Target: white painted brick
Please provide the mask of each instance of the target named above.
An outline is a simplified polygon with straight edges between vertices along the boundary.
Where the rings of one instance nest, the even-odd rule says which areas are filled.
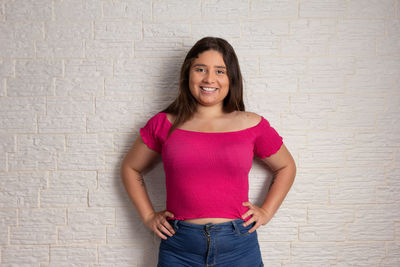
[[[100,246],[98,251],[99,255],[99,264],[107,264],[107,266],[115,263],[118,258],[118,266],[135,266],[139,260],[139,259],[143,257],[144,252],[145,248],[143,245],[109,245],[105,246]],[[151,266],[153,265],[148,265]]]
[[[24,21],[15,22],[11,22],[7,21],[8,22],[0,23],[0,40],[12,40],[17,41],[21,40],[28,41],[35,40],[39,40],[43,39],[43,27],[41,23],[24,22]]]
[[[249,11],[250,18],[297,18],[298,14],[297,9],[298,9],[298,5],[297,1],[291,0],[283,0],[275,1],[269,0],[265,1],[259,0],[255,0],[250,2],[250,13]]]
[[[250,77],[251,78],[258,76],[260,73],[260,62],[259,58],[254,56],[255,57],[241,57],[237,60],[239,60],[240,68],[244,81],[245,80]]]
[[[144,107],[143,110],[143,114],[151,114],[156,110],[161,110],[165,109],[168,105],[174,101],[176,97],[176,95],[170,95],[164,94],[166,95],[159,95],[155,96],[145,95],[143,98]],[[140,120],[140,125],[144,125],[146,122],[143,117],[144,116],[140,115],[136,117],[136,119],[135,123],[138,125]]]
[[[104,154],[102,153],[87,151],[89,152],[74,152],[60,153],[58,157],[58,170],[78,170],[87,171],[100,170],[104,170]]]
[[[308,222],[312,224],[320,222],[329,223],[333,221],[339,223],[343,223],[352,222],[354,219],[354,207],[343,206],[321,205],[312,205],[314,206],[309,206],[308,211]]]
[[[329,197],[329,187],[335,184],[337,179],[337,174],[335,170],[314,170],[311,172],[300,171],[302,170],[300,169],[297,174],[294,183],[285,200],[286,203],[328,203]]]
[[[345,231],[345,227],[342,223],[334,222],[317,222],[317,223],[302,225],[299,226],[299,241],[314,241],[318,242],[325,241],[345,241],[346,239]]]
[[[342,18],[346,16],[346,0],[332,0],[324,1],[313,0],[309,1],[303,1],[299,3],[299,17],[320,18]]]
[[[33,41],[29,40],[7,40],[7,42],[2,41],[1,43],[0,41],[0,56],[4,58],[33,58],[35,55],[35,50]]]
[[[10,60],[4,59],[6,60],[0,60],[0,77],[13,76],[15,75],[14,68],[14,62]]]
[[[17,77],[22,77],[26,76],[31,77],[53,77],[62,75],[62,62],[57,60],[16,60],[15,72]]]
[[[397,33],[399,32],[400,24],[399,20],[387,20],[386,23],[386,28],[387,36],[380,37],[377,41],[377,54],[380,55],[384,55],[399,54],[400,50],[399,48],[400,38],[398,34]]]
[[[384,21],[380,20],[370,20],[350,19],[345,20],[339,20],[337,27],[337,36],[351,39],[364,38],[383,36],[385,32],[385,26]]]
[[[326,95],[306,95],[290,96],[290,110],[295,113],[299,114],[303,117],[314,119],[315,118],[326,118],[329,113],[336,111],[337,101],[337,97],[328,94]],[[324,131],[326,132],[317,132],[308,134],[309,138],[309,144],[312,145],[314,141],[314,139],[323,136],[330,135],[334,135],[338,133],[331,133]]]
[[[400,186],[400,180],[397,178],[400,177],[400,168],[392,168],[390,169],[386,169],[385,175],[386,179],[385,180],[385,184],[391,187],[394,186],[392,187]]]
[[[345,77],[342,75],[336,76],[332,76],[322,73],[316,73],[308,76],[302,77],[299,78],[299,84],[298,86],[300,91],[304,93],[317,93],[322,91],[326,93],[345,93]]]
[[[345,159],[346,154],[344,151],[338,150],[329,150],[311,149],[307,151],[300,152],[298,165],[302,168],[327,168],[344,167],[346,162],[346,157]]]
[[[44,208],[53,207],[67,207],[71,206],[80,207],[87,207],[87,198],[88,190],[83,188],[76,189],[72,191],[68,188],[52,188],[50,189],[41,190],[40,195],[40,206]]]
[[[113,135],[113,140],[114,150],[121,153],[127,153],[133,144],[134,140],[138,137],[138,133],[133,134],[133,133],[117,133]],[[1,135],[0,137],[1,139]]]
[[[383,183],[382,178],[384,176],[384,172],[383,168],[376,168],[367,167],[363,168],[346,168],[339,170],[339,176],[338,185],[331,189],[331,203],[339,203],[343,204],[348,203],[371,203],[375,202],[376,198],[376,186]]]
[[[42,225],[31,225],[29,226],[25,226],[11,227],[10,236],[10,243],[14,245],[39,245],[52,244],[56,244],[57,237],[57,233],[56,226]]]
[[[17,151],[16,150],[16,138],[14,137],[16,136],[4,134],[6,135],[0,135],[0,153],[13,152]]]
[[[86,243],[95,244],[104,244],[106,239],[106,227],[99,225],[73,225],[66,227],[59,227],[58,234],[59,238],[58,240],[60,244],[88,244]]]
[[[295,262],[299,262],[311,264],[320,261],[328,260],[332,260],[336,259],[337,255],[337,245],[332,242],[293,242],[291,245],[291,261]]]
[[[2,247],[1,253],[2,257],[2,262],[1,260],[2,265],[7,266],[38,266],[42,262],[47,262],[49,259],[49,246],[41,245],[33,245],[31,246],[8,246]]]
[[[112,1],[108,0],[103,2],[103,13],[104,19],[109,20],[113,20],[117,19],[119,20],[126,19],[138,21],[142,20],[145,21],[151,20],[152,7],[152,3],[148,1],[135,0],[131,1]]]
[[[296,56],[300,55],[307,56],[320,56],[326,54],[326,46],[330,39],[334,35],[335,31],[335,20],[309,20],[301,19],[290,22],[290,35],[282,37],[281,47],[281,51],[283,55],[292,56]]]
[[[394,221],[399,220],[399,205],[383,205],[375,205],[359,206],[357,209],[355,222],[348,224],[346,228],[347,236],[347,240],[358,241],[363,241],[374,240],[378,241],[387,240],[394,240]]]
[[[83,246],[50,246],[50,253],[51,257],[49,266],[60,266],[57,264],[64,264],[68,263],[71,266],[76,266],[76,264],[85,264],[86,267],[88,263],[97,261],[97,250],[96,246],[81,245]]]
[[[181,20],[197,20],[201,18],[201,1],[197,0],[182,1],[172,0],[167,2],[160,0],[155,0],[153,3],[153,19],[156,21],[163,20],[161,21],[168,20],[172,21]]]
[[[342,129],[348,131],[356,129],[363,130],[370,130],[375,128],[375,121],[376,115],[372,114],[365,115],[365,112],[361,111],[353,111],[350,117],[348,112],[341,112],[337,111],[337,112],[328,115],[328,119],[323,121],[323,122],[328,124],[329,129]]]
[[[293,224],[280,225],[275,223],[274,224],[273,218],[267,225],[261,226],[261,227],[257,229],[258,239],[260,242],[271,242],[271,241],[275,242],[294,241],[298,240],[298,225],[293,223]]]
[[[91,134],[79,135],[81,134],[69,135],[67,137],[67,142],[66,146],[67,152],[88,152],[86,151],[95,152],[113,152],[113,134],[99,134]]]
[[[0,209],[0,224],[2,227],[5,226],[16,225],[17,223],[17,210],[13,209]]]
[[[108,59],[82,59],[84,60],[79,59],[73,60],[75,59],[70,59],[65,62],[65,77],[70,78],[95,78],[111,76],[113,73],[113,65],[112,60]]]
[[[57,21],[45,22],[46,36],[46,40],[55,42],[59,43],[63,41],[79,40],[86,39],[91,39],[92,35],[93,35],[92,30],[92,25],[90,21],[77,21],[75,17],[73,21],[64,21],[61,23]],[[68,3],[71,4],[71,2]]]
[[[98,190],[90,190],[89,195],[89,206],[98,207],[128,207],[132,205],[120,179],[118,172],[113,171],[111,172],[99,172],[98,177]]]
[[[243,19],[248,17],[249,11],[249,5],[247,1],[237,0],[207,0],[202,3],[202,18],[206,20],[215,19]]]
[[[85,115],[94,114],[94,99],[91,97],[47,97],[47,115],[50,116],[81,115]]]
[[[82,1],[76,0],[68,1],[56,1],[54,4],[54,10],[55,18],[59,24],[64,24],[65,21],[72,20],[76,21],[77,20],[85,20],[85,21],[89,20],[91,21],[97,19],[101,19],[102,13],[101,2],[94,0],[88,0]],[[58,22],[61,20],[63,21],[62,23]]]
[[[9,243],[9,226],[16,225],[17,223],[17,210],[7,209],[1,210],[0,208],[0,246],[3,245],[8,245]]]
[[[242,57],[245,56],[277,56],[280,52],[280,36],[274,35],[266,35],[262,36],[252,36],[246,37],[246,40],[240,39],[234,39],[230,40],[230,44],[234,47],[236,53]]]
[[[206,23],[205,21],[198,22],[192,22],[192,37],[195,39],[200,39],[206,36],[211,36],[220,37],[225,39],[229,39],[238,38],[241,36],[241,29],[240,22],[238,21],[226,20],[217,24],[212,22],[208,22],[208,18]]]
[[[66,40],[60,42],[56,40],[40,41],[36,41],[37,53],[37,58],[54,58],[58,59],[73,58],[80,58],[84,57],[84,41],[79,39],[74,39],[66,41]]]
[[[0,112],[10,114],[15,113],[13,114],[17,114],[20,112],[29,112],[35,114],[44,114],[46,109],[46,99],[43,97],[7,97],[3,97],[5,98],[0,98]]]
[[[338,266],[375,266],[379,260],[385,256],[385,251],[384,244],[380,242],[371,242],[367,243],[338,243],[338,255],[337,260]]]
[[[130,41],[135,40],[140,40],[142,37],[142,24],[138,22],[122,21],[97,21],[93,24],[95,25],[95,30],[94,35],[96,40]]]
[[[380,167],[381,166],[391,166],[393,158],[393,148],[379,148],[373,145],[368,144],[363,147],[357,147],[348,151],[347,153],[347,166],[352,167],[356,167],[363,166],[367,167],[372,166]],[[375,158],[370,158],[372,154]]]
[[[263,91],[263,93],[275,94],[279,92],[280,93],[293,93],[297,91],[298,83],[298,76],[304,73],[306,69],[307,63],[306,59],[298,58],[287,58],[283,59],[273,58],[268,58],[262,57],[260,60],[260,72],[263,78],[256,78],[250,79],[246,82],[251,90],[254,90],[254,88],[258,88]],[[260,85],[264,84],[264,87],[260,86]]]
[[[145,23],[143,26],[143,32],[144,38],[156,38],[150,40],[157,42],[161,41],[160,38],[180,38],[191,37],[192,28],[190,23],[174,22],[160,22],[158,23]]]
[[[276,260],[288,259],[290,256],[290,244],[286,242],[259,242],[261,254],[262,254],[262,258],[264,263],[268,263],[268,266],[272,266],[270,263],[275,261]]]
[[[285,113],[281,115],[282,127],[285,130],[296,130],[300,131],[315,130],[324,130],[328,129],[328,124],[326,120],[326,119],[319,117],[315,117],[311,119],[307,117],[307,116],[300,113]]]
[[[184,55],[182,51],[182,43],[181,39],[169,38],[147,38],[140,41],[135,42],[135,56],[142,58],[163,57],[181,57]]]
[[[27,76],[29,77],[25,77],[11,78],[7,79],[7,95],[10,96],[50,96],[54,95],[54,85],[53,78],[41,76],[41,77]]]
[[[54,226],[54,230],[56,226],[65,225],[66,221],[66,209],[60,209],[48,208],[46,209],[20,209],[19,214],[18,226],[17,229],[21,226],[25,227],[50,226]]]
[[[35,21],[52,20],[52,0],[26,0],[22,6],[20,2],[10,1],[5,2],[5,8],[7,20],[14,21],[26,20],[31,21]]]
[[[153,236],[152,232],[149,231],[142,223],[138,221],[135,224],[119,226],[111,227],[107,227],[107,244],[135,244],[138,242],[135,240],[142,240],[143,243],[148,244],[152,242]]]
[[[134,124],[134,115],[140,112],[143,107],[143,103],[141,97],[106,97],[104,98],[96,98],[96,116],[88,116],[88,132],[92,133],[97,132],[114,132],[116,131],[127,132],[131,131]]]
[[[356,38],[343,36],[339,36],[336,38],[331,39],[328,45],[328,55],[348,56],[367,57],[374,56],[376,53],[376,37],[360,37]]]
[[[49,179],[49,188],[60,189],[65,189],[71,191],[78,190],[86,188],[97,188],[97,173],[94,171],[58,171],[56,172],[51,172]]]
[[[85,45],[86,56],[89,58],[129,58],[133,56],[133,43],[130,41],[96,40],[88,40],[85,42],[86,46]]]
[[[378,203],[392,203],[396,202],[396,203],[400,202],[400,186],[396,186],[390,187],[392,186],[378,186],[376,190],[376,198]]]
[[[142,222],[140,217],[135,208],[134,205],[132,205],[128,207],[116,207],[115,210],[115,215],[116,219],[115,224],[117,226],[126,227],[134,225],[142,224],[144,226],[143,222]]]
[[[388,241],[387,246],[388,255],[381,261],[379,266],[396,266],[400,265],[400,246],[399,242],[389,242]]]
[[[3,208],[35,207],[38,207],[39,203],[38,201],[39,197],[39,188],[43,188],[47,183],[47,178],[46,174],[40,173],[13,173],[10,172],[6,173],[0,174],[0,207]]]
[[[347,11],[347,16],[357,18],[390,18],[395,17],[395,0],[382,0],[384,1],[372,0],[365,1],[359,0],[352,0],[348,2]]]
[[[104,77],[67,77],[65,78],[57,78],[55,82],[55,94],[58,96],[100,96],[104,95]]]
[[[56,160],[57,156],[55,152],[43,151],[23,151],[21,152],[13,153],[9,153],[8,158],[8,169],[11,171],[38,171],[55,170],[56,166]]]
[[[65,137],[62,135],[18,135],[17,138],[17,142],[18,152],[60,152],[64,151],[65,141]]]
[[[39,133],[79,133],[86,132],[86,118],[83,116],[73,115],[68,116],[56,116],[48,117],[50,116],[43,117],[45,116],[39,116],[38,121]]]
[[[68,225],[73,225],[77,226],[82,225],[115,225],[115,208],[101,208],[91,207],[89,208],[68,208]]]

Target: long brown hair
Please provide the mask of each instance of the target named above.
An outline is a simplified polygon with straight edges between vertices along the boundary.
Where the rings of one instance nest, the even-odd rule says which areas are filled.
[[[229,113],[236,110],[241,111],[245,111],[245,108],[243,100],[243,84],[242,77],[237,56],[232,46],[225,40],[221,38],[211,37],[204,37],[195,43],[186,56],[181,68],[179,83],[179,95],[168,107],[161,111],[162,112],[173,114],[176,118],[171,128],[170,128],[168,136],[180,125],[191,118],[196,111],[197,105],[197,101],[192,95],[189,88],[189,76],[191,65],[195,58],[197,58],[200,53],[210,50],[214,50],[221,53],[225,64],[227,68],[227,73],[229,80],[229,91],[223,102],[223,108],[224,112]]]

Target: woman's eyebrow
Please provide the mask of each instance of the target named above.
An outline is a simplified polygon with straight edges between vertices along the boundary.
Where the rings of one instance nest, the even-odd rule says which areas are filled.
[[[198,64],[193,65],[193,67],[199,67],[197,66],[205,67],[209,67],[207,65],[198,63]],[[224,66],[217,65],[213,67],[217,68],[221,68],[226,69],[226,67]]]

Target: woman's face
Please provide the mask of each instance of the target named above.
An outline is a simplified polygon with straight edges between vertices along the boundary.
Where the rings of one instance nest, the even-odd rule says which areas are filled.
[[[229,91],[229,79],[227,73],[227,69],[222,56],[220,53],[214,50],[209,50],[199,54],[197,58],[194,59],[189,72],[189,84],[190,92],[200,105],[208,106],[219,105],[223,106],[223,100],[227,95]]]

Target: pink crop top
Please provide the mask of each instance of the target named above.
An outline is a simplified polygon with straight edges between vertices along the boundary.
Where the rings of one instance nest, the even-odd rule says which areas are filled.
[[[263,116],[260,122],[255,126],[243,130],[228,132],[199,132],[180,129],[175,129],[167,140],[169,128],[173,125],[167,118],[167,113],[160,112],[152,117],[140,131],[141,136],[145,144],[151,149],[161,154],[165,175],[167,199],[166,204],[166,209],[174,214],[174,219],[181,220],[199,218],[228,218],[237,219],[249,209],[241,203],[248,201],[248,174],[251,168],[254,155],[264,158],[276,153],[282,145],[282,139]]]

